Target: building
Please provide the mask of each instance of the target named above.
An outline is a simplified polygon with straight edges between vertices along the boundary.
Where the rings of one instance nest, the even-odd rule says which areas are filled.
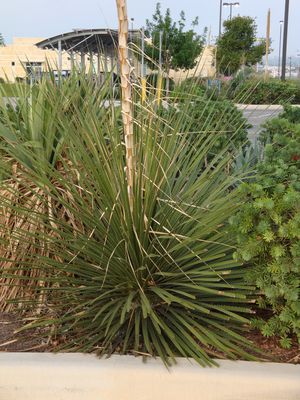
[[[69,74],[73,68],[77,68],[89,70],[92,67],[95,74],[101,74],[109,71],[116,66],[116,55],[117,31],[113,30],[108,30],[98,29],[96,30],[76,30],[46,39],[38,38],[14,38],[12,43],[6,46],[0,47],[0,78],[13,82],[19,79],[24,79],[31,76],[38,77],[50,69],[55,72],[61,71],[63,75]]]
[[[53,50],[42,50],[35,45],[43,39],[39,38],[14,38],[12,44],[0,47],[0,78],[13,82],[17,79],[23,79],[34,74],[36,76],[47,70],[47,63],[53,70],[57,69],[57,52]],[[69,56],[65,53],[62,58],[62,66],[64,70],[70,70],[70,61]]]
[[[187,70],[176,70],[178,71],[172,70],[170,72],[170,77],[177,83],[187,78],[187,77],[191,77],[196,76],[194,77],[212,78],[216,76],[216,71],[215,52],[216,48],[212,45],[206,45],[203,50],[197,61],[196,65],[193,69]]]
[[[91,71],[100,78],[107,73],[112,70],[117,74],[118,70],[117,53],[118,32],[116,30],[102,29],[86,29],[84,30],[75,30],[46,39],[38,38],[14,38],[12,44],[0,48],[0,78],[13,82],[16,80],[31,77],[37,78],[50,69],[57,72],[60,71],[64,75],[68,75],[74,68]],[[170,71],[170,77],[177,82],[182,80],[189,76],[213,77],[215,74],[215,59],[213,46],[206,46],[194,70],[186,71]],[[141,75],[142,70],[141,65],[137,58],[132,55],[132,62],[134,69],[136,75]],[[129,37],[130,40],[135,37],[140,38],[140,31],[131,31]]]

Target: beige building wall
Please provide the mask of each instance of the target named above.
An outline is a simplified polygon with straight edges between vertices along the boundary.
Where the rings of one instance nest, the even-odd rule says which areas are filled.
[[[170,77],[177,83],[187,78],[187,77],[191,77],[195,76],[196,77],[211,78],[215,77],[216,73],[215,52],[215,46],[207,45],[203,50],[198,60],[195,68],[190,70],[176,70],[178,71],[170,70]]]
[[[58,69],[58,50],[44,50],[37,47],[35,44],[45,39],[43,38],[13,38],[12,44],[6,46],[0,47],[0,77],[13,83],[18,78],[26,78],[26,63],[41,63],[43,72],[47,71],[48,64],[53,71]],[[85,69],[88,70],[93,66],[93,71],[96,72],[100,71],[103,72],[111,70],[112,62],[110,58],[105,59],[105,58],[102,54],[99,61],[97,56],[93,55],[92,64],[90,61],[90,55],[85,55],[84,59],[85,65]],[[72,67],[71,55],[63,50],[62,57],[62,70],[70,71]],[[79,53],[74,52],[74,67],[80,69],[81,67],[81,57]]]
[[[26,78],[26,63],[42,63],[42,70],[46,72],[48,62],[52,69],[57,69],[58,56],[56,50],[43,50],[38,48],[35,44],[44,39],[42,38],[14,38],[12,44],[6,46],[0,47],[0,77],[14,83],[16,78]],[[70,56],[64,51],[62,59],[63,60],[62,67],[63,70],[69,70],[71,66]]]

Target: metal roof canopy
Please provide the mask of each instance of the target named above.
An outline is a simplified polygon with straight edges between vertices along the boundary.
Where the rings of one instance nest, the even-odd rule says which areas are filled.
[[[82,30],[75,30],[49,38],[37,43],[37,47],[44,49],[51,49],[60,50],[60,45],[62,51],[70,52],[71,51],[88,54],[89,53],[106,53],[106,51],[111,52],[117,47],[118,39],[118,31],[113,29],[84,29]],[[137,35],[138,31],[132,31],[132,34]]]

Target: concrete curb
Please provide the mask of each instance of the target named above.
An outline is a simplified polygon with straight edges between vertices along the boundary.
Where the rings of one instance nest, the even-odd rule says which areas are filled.
[[[279,104],[266,104],[262,105],[250,104],[235,104],[238,109],[245,110],[252,110],[265,111],[269,110],[270,111],[276,111],[283,110],[283,106]],[[300,107],[300,105],[292,105],[292,107]]]
[[[281,105],[267,104],[265,105],[246,104],[235,104],[238,109],[243,110],[252,110],[265,111],[269,110],[270,111],[274,111],[283,110],[283,106]]]
[[[0,353],[0,399],[7,400],[135,400],[266,400],[300,400],[300,365],[248,362],[240,361],[236,362],[223,360],[219,361],[220,368],[202,368],[192,361],[179,359],[177,365],[168,371],[159,360],[150,359],[147,363],[143,363],[140,358],[129,356],[113,356],[108,359],[99,359],[92,355],[74,354],[22,353]]]

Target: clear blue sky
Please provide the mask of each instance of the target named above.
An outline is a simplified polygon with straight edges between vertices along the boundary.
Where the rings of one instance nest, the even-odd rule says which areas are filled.
[[[7,0],[1,4],[0,23],[0,31],[4,36],[7,43],[11,42],[13,36],[22,37],[47,37],[71,30],[75,28],[116,27],[116,21],[115,0]],[[272,9],[271,34],[273,43],[274,55],[278,54],[279,30],[279,21],[284,17],[284,0],[239,0],[241,5],[238,9],[234,9],[234,14],[247,15],[257,18],[259,29],[258,36],[265,36],[266,26],[266,17],[268,8]],[[163,8],[170,7],[174,17],[177,18],[181,9],[185,11],[188,19],[192,20],[195,16],[199,16],[199,29],[200,33],[205,26],[210,27],[213,35],[217,35],[218,31],[219,0],[160,0]],[[290,21],[288,55],[295,55],[300,52],[300,0],[290,0]],[[129,16],[135,18],[134,27],[140,27],[145,23],[145,19],[151,16],[155,8],[156,0],[128,0]],[[227,18],[229,14],[229,9],[225,7],[223,16]]]

